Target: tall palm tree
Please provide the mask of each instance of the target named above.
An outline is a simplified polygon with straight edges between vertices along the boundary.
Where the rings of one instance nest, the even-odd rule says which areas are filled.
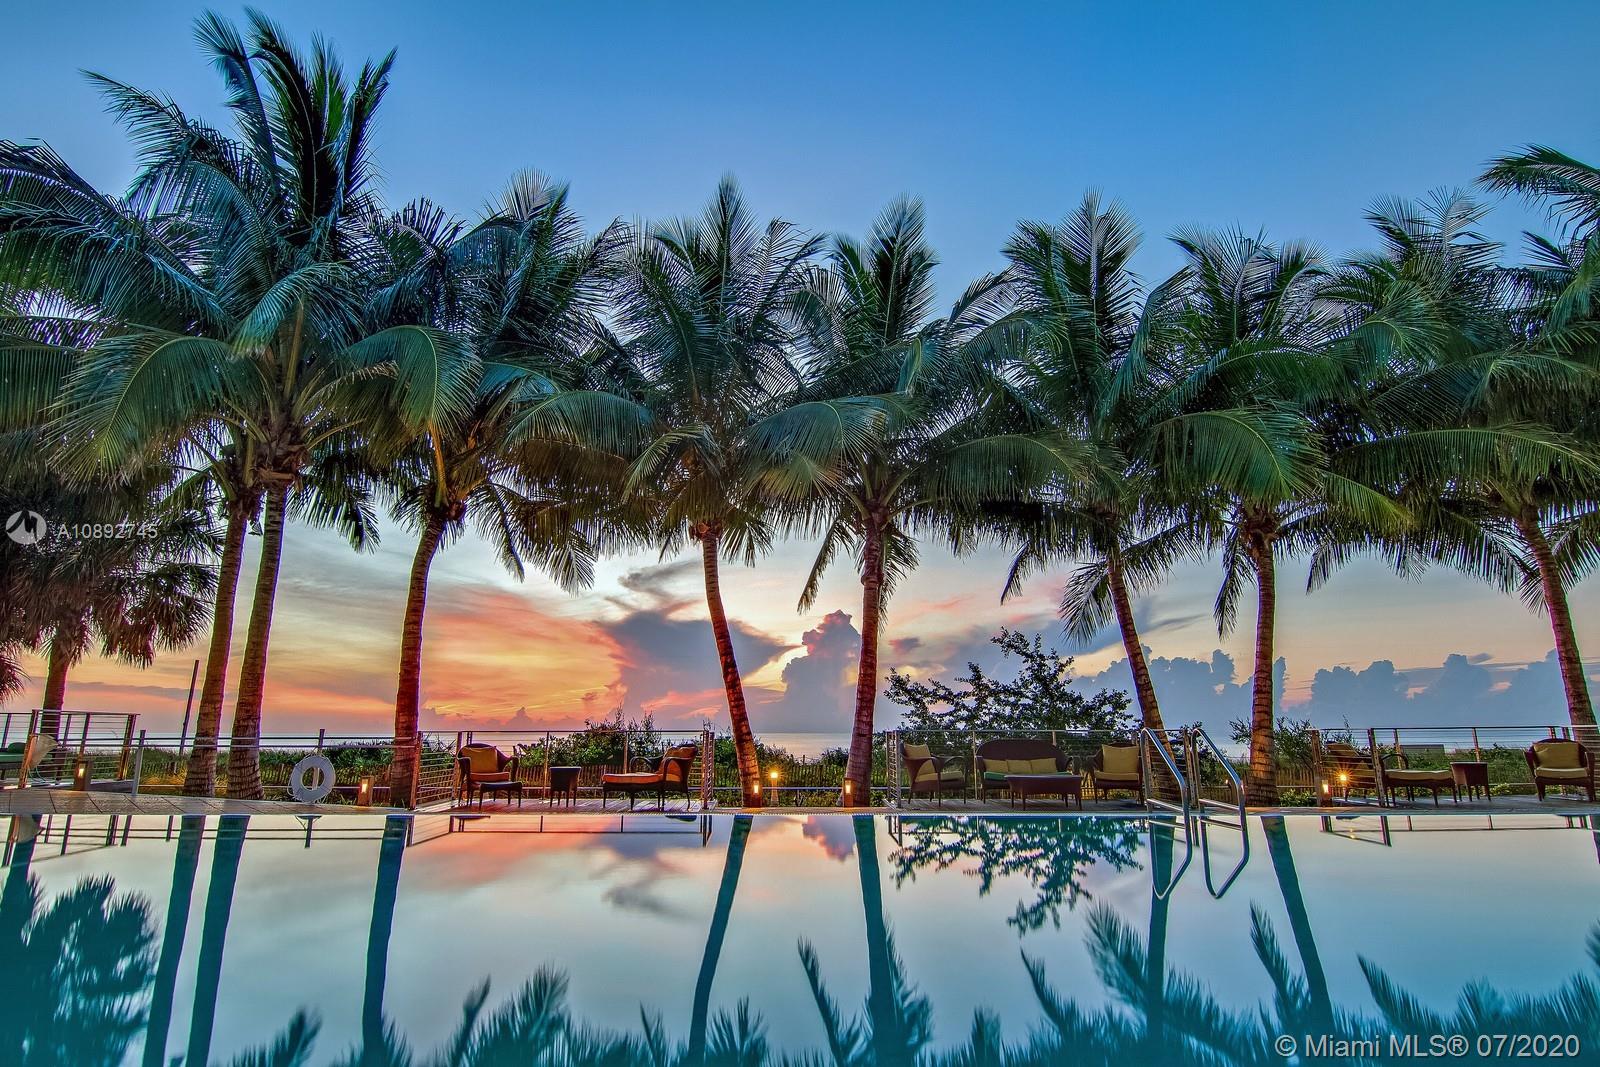
[[[142,1058],[142,1067],[166,1067],[166,1053],[177,979],[190,912],[206,818],[201,815],[186,815],[181,817],[179,834],[174,853],[172,882],[166,909],[162,935],[153,980],[154,984],[147,1013],[147,1021]]]
[[[1032,345],[1016,370],[1033,419],[1067,433],[1087,452],[1086,477],[1056,481],[1038,503],[1022,510],[1015,533],[1020,545],[1006,582],[1005,596],[1018,591],[1026,575],[1064,559],[1082,560],[1064,592],[1060,611],[1070,634],[1085,640],[1114,618],[1120,633],[1145,727],[1159,733],[1166,730],[1132,606],[1132,594],[1157,586],[1176,562],[1202,554],[1205,541],[1182,509],[1165,497],[1154,452],[1158,436],[1168,430],[1166,396],[1159,377],[1188,272],[1182,271],[1147,292],[1129,264],[1140,243],[1134,222],[1118,204],[1105,205],[1091,192],[1060,225],[1023,222],[1006,247],[1020,311],[1030,320]]]
[[[795,403],[803,378],[798,359],[798,313],[809,264],[820,243],[780,220],[759,224],[731,179],[724,179],[702,216],[647,228],[639,234],[627,256],[617,295],[617,320],[626,334],[625,359],[635,369],[633,395],[653,415],[655,430],[628,472],[627,493],[653,501],[663,555],[691,543],[699,545],[709,615],[727,700],[744,803],[759,804],[760,769],[721,590],[719,563],[725,553],[752,563],[773,539],[767,508],[770,499],[798,501],[832,479],[840,461],[860,452],[882,422],[883,406],[869,401],[825,399]]]
[[[1004,384],[985,368],[998,365],[1015,330],[1004,318],[1005,279],[986,276],[968,287],[945,318],[933,318],[935,256],[925,239],[921,204],[902,198],[884,209],[864,244],[845,237],[834,238],[828,269],[814,272],[808,298],[809,333],[816,352],[805,396],[895,395],[885,432],[793,514],[800,526],[821,533],[821,545],[799,601],[801,611],[813,605],[824,573],[842,548],[855,553],[863,592],[855,707],[845,777],[850,802],[868,803],[882,610],[887,597],[917,564],[917,533],[946,533],[958,544],[978,505],[1012,498],[1021,488],[1058,472],[1068,458],[1064,447],[1047,437],[1003,432],[1005,405],[987,403]]]
[[[1595,433],[1600,427],[1592,415],[1600,371],[1599,320],[1588,311],[1600,250],[1533,239],[1534,263],[1509,269],[1498,264],[1500,246],[1476,232],[1485,208],[1460,192],[1446,192],[1417,203],[1385,200],[1368,213],[1384,244],[1379,252],[1359,257],[1338,270],[1323,296],[1345,310],[1350,325],[1333,346],[1347,379],[1339,433],[1379,460],[1392,450],[1405,458],[1377,477],[1391,482],[1420,521],[1397,538],[1372,538],[1373,531],[1356,529],[1320,548],[1312,576],[1318,581],[1355,550],[1374,547],[1390,557],[1402,575],[1430,562],[1441,562],[1510,591],[1520,590],[1533,608],[1544,607],[1550,619],[1572,723],[1593,726],[1593,716],[1566,591],[1592,568],[1597,552]]]
[[[409,804],[418,757],[421,656],[428,573],[436,553],[462,532],[469,517],[515,574],[532,562],[570,590],[589,584],[596,552],[631,536],[622,523],[601,521],[620,512],[611,493],[594,483],[607,473],[612,487],[619,485],[626,443],[618,435],[644,428],[639,412],[626,400],[585,388],[597,374],[585,351],[599,332],[600,306],[617,239],[615,226],[588,240],[568,205],[566,189],[531,173],[515,179],[490,217],[467,233],[429,204],[415,204],[375,228],[389,277],[369,299],[374,327],[409,324],[436,328],[451,337],[444,359],[431,350],[421,360],[398,363],[394,377],[373,383],[393,393],[377,407],[391,411],[390,426],[375,431],[374,452],[386,462],[383,476],[395,516],[418,531],[404,616],[395,712],[395,755],[391,768],[391,798]],[[417,386],[445,367],[462,395],[445,401],[441,391]],[[419,395],[435,399],[429,407],[411,408],[410,399]]]
[[[711,923],[694,990],[686,1062],[689,1067],[697,1067],[705,1061],[710,1010],[710,997],[737,890],[752,823],[749,815],[736,815],[731,822],[729,841]]]
[[[1245,585],[1254,584],[1257,602],[1250,726],[1249,803],[1268,806],[1277,802],[1275,746],[1275,633],[1278,561],[1282,553],[1312,545],[1332,510],[1350,511],[1372,526],[1398,522],[1399,508],[1382,495],[1332,469],[1305,408],[1332,388],[1335,379],[1318,355],[1328,327],[1315,299],[1323,276],[1320,257],[1308,247],[1292,244],[1280,248],[1241,233],[1213,234],[1196,232],[1174,238],[1187,257],[1190,277],[1177,327],[1176,349],[1183,360],[1173,395],[1181,411],[1201,418],[1187,447],[1211,477],[1209,487],[1191,479],[1192,510],[1221,544],[1225,577],[1215,607],[1220,631],[1231,631]],[[1235,434],[1246,411],[1256,447],[1239,452]]]
[[[105,329],[79,360],[66,386],[61,423],[73,465],[122,469],[154,449],[183,447],[198,453],[222,485],[230,525],[225,562],[232,568],[246,523],[261,500],[262,544],[234,716],[228,790],[236,796],[259,796],[258,745],[268,643],[286,520],[297,504],[305,513],[350,515],[352,499],[319,500],[312,468],[363,420],[349,403],[352,386],[387,362],[421,360],[445,343],[433,329],[362,330],[361,299],[368,283],[362,225],[375,211],[370,133],[394,57],[367,64],[351,81],[325,43],[317,42],[308,58],[293,48],[270,20],[251,12],[248,43],[230,23],[210,14],[199,21],[196,36],[225,79],[237,140],[186,116],[171,100],[94,76],[141,153],[142,169],[126,199],[101,198],[47,149],[12,149],[0,167],[8,176],[9,219],[0,260],[0,282],[33,289],[41,281],[66,291],[105,322]],[[217,612],[199,732],[210,738],[210,696],[220,705],[227,633]],[[211,746],[201,744],[195,758],[210,760]]]

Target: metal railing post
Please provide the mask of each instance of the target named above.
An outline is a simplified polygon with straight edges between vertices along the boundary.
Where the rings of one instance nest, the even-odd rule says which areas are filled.
[[[323,751],[326,733],[326,728],[321,728],[318,732],[316,747],[315,751],[318,755]]]
[[[552,732],[548,730],[545,732],[543,765],[544,775],[544,786],[548,793],[550,787],[551,777],[552,756],[551,752],[552,746]]]
[[[1376,791],[1380,806],[1387,806],[1387,798],[1384,786],[1382,757],[1376,742],[1376,729],[1369,727],[1367,732],[1369,743],[1369,752],[1373,765],[1374,787]]]
[[[131,795],[137,797],[139,792],[139,788],[142,775],[142,767],[147,735],[147,730],[141,730],[138,736],[136,752],[134,756]]]
[[[1475,761],[1482,762],[1483,758],[1481,753],[1481,749],[1477,725],[1472,727],[1472,738]]]

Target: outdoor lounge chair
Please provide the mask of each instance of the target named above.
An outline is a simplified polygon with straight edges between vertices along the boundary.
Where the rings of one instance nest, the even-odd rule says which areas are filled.
[[[1049,741],[1026,739],[994,739],[980,744],[976,751],[976,768],[981,799],[987,799],[992,794],[1004,794],[1008,792],[1006,777],[1011,774],[1050,774],[1071,772],[1072,766],[1057,746]]]
[[[965,788],[966,776],[960,757],[945,757],[933,755],[927,744],[914,744],[902,742],[900,747],[902,762],[906,770],[909,792],[914,796],[918,794],[930,794],[941,801],[945,793],[960,793]]]
[[[655,793],[663,810],[668,793],[682,793],[687,804],[690,799],[689,772],[698,753],[698,745],[687,744],[667,749],[651,768],[649,760],[634,760],[635,766],[643,765],[648,769],[622,773],[605,773],[602,777],[602,807],[613,793],[625,794],[631,811],[639,793]]]
[[[1359,750],[1349,741],[1327,741],[1324,745],[1325,768],[1330,791],[1334,791],[1347,800],[1351,791],[1372,794],[1377,793],[1377,783],[1370,755]]]
[[[473,793],[477,792],[480,808],[486,792],[516,792],[520,801],[520,783],[517,779],[518,761],[516,757],[507,757],[491,744],[471,743],[461,747],[457,760],[459,781],[467,804],[471,804]]]
[[[1585,790],[1590,803],[1596,802],[1595,766],[1592,755],[1584,745],[1576,741],[1561,739],[1539,740],[1527,749],[1525,755],[1539,799],[1544,801],[1547,788],[1579,787]]]
[[[1414,802],[1416,788],[1428,789],[1432,794],[1434,803],[1438,807],[1440,790],[1450,790],[1453,801],[1459,801],[1454,775],[1450,768],[1410,768],[1404,751],[1383,754],[1378,766],[1382,794],[1391,805],[1397,802],[1399,790],[1404,789],[1410,802]],[[1398,767],[1389,766],[1389,759],[1396,759]]]
[[[56,739],[46,734],[35,734],[28,741],[11,743],[0,755],[0,782],[14,774],[17,788],[26,788],[38,774],[39,770],[58,746]],[[41,781],[41,785],[62,784],[58,782]]]
[[[1138,745],[1102,745],[1091,761],[1090,777],[1096,796],[1103,797],[1111,791],[1122,790],[1136,793],[1142,802],[1145,798],[1142,753]]]

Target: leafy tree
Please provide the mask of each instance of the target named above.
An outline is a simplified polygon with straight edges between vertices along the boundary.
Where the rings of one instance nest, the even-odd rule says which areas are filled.
[[[1102,690],[1089,697],[1072,687],[1071,657],[1062,658],[1057,650],[1045,647],[1039,634],[1030,639],[1020,632],[1004,628],[991,640],[1008,660],[1015,655],[1019,661],[1018,673],[1010,680],[992,677],[975,662],[969,662],[967,674],[956,679],[954,685],[939,681],[921,682],[892,669],[886,696],[907,709],[903,714],[904,729],[916,731],[972,731],[1006,733],[1058,730],[1086,730],[1124,735],[1132,731],[1135,724],[1126,711],[1132,701],[1124,691]]]

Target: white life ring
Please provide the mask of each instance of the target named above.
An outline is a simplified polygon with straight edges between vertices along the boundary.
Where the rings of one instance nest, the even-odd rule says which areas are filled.
[[[314,754],[305,757],[296,763],[290,774],[289,790],[295,800],[307,804],[316,804],[324,800],[332,793],[335,782],[335,770],[330,760],[323,755]]]

